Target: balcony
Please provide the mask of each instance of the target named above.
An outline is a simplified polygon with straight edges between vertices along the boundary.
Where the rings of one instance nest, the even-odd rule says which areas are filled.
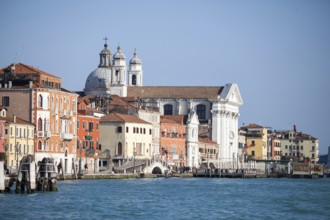
[[[44,134],[46,138],[50,138],[51,136],[51,132],[49,131],[45,131]]]
[[[43,137],[44,133],[43,131],[37,131],[37,137]]]
[[[69,133],[61,133],[61,139],[68,140],[72,140],[73,138],[73,134]]]

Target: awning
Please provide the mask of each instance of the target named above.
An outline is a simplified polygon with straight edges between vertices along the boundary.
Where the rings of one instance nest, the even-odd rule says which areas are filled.
[[[85,136],[85,140],[93,140],[93,137],[91,136]]]

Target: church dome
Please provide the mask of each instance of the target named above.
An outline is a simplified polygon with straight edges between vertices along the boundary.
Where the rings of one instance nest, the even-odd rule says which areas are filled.
[[[111,68],[104,67],[100,67],[91,72],[87,78],[85,85],[85,91],[87,94],[85,95],[89,95],[88,92],[89,91],[95,91],[100,90],[104,91],[110,88],[111,80]]]
[[[141,60],[139,59],[137,53],[135,49],[134,53],[134,57],[130,60],[130,64],[142,64]]]
[[[105,44],[104,45],[104,49],[99,53],[102,54],[107,55],[111,55],[111,53],[109,49],[107,49],[107,46],[109,45]]]
[[[114,59],[126,59],[126,58],[122,51],[120,46],[118,46],[117,49],[117,51],[114,55]]]

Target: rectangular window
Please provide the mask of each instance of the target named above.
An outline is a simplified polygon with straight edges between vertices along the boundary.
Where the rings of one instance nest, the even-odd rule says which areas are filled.
[[[176,155],[176,146],[172,146],[172,156],[175,155]]]
[[[126,133],[130,132],[129,131],[129,127],[126,127]]]
[[[79,129],[79,121],[77,121],[77,129]]]
[[[2,99],[2,106],[7,107],[9,107],[10,103],[10,99],[9,96],[4,96]]]
[[[303,146],[301,146],[301,150],[303,150]]]
[[[252,156],[255,156],[255,151],[253,151],[251,152]]]
[[[152,135],[152,129],[149,129],[149,135]]]
[[[92,133],[94,126],[93,122],[90,122],[89,124],[89,128]]]

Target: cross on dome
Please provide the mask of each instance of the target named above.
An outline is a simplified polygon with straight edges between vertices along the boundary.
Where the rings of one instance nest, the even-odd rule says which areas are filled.
[[[106,36],[103,40],[105,41],[104,47],[106,48],[107,46],[107,42],[108,38]]]

